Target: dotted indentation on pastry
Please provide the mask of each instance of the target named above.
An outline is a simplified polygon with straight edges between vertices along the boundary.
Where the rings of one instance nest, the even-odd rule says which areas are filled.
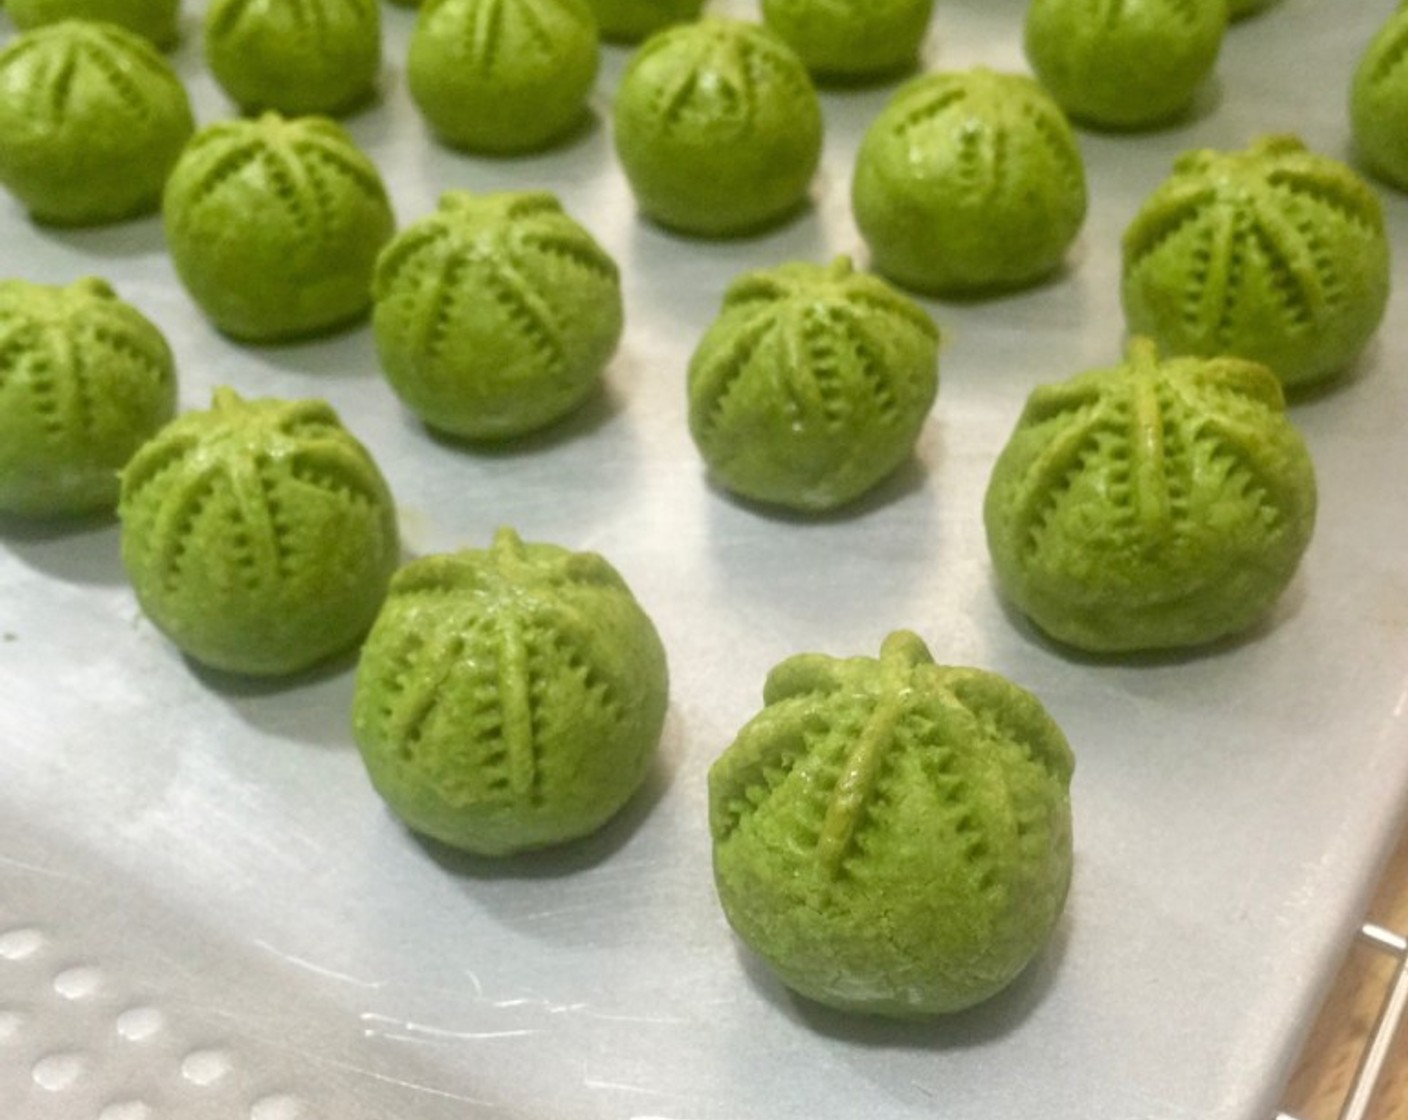
[[[182,166],[199,170],[180,187],[183,219],[207,206],[214,211],[240,182],[250,179],[269,184],[281,215],[312,245],[338,245],[345,234],[348,189],[373,206],[383,206],[386,192],[373,165],[350,150],[345,134],[334,125],[306,117],[282,122],[270,116],[255,127],[244,121],[209,126],[195,135],[182,156]]]
[[[557,0],[478,0],[471,8],[473,19],[461,22],[446,23],[436,34],[444,34],[447,27],[459,27],[457,46],[463,65],[491,79],[501,60],[508,60],[515,66],[523,65],[526,55],[533,54],[540,60],[551,62],[557,57],[554,23],[568,15],[568,8]],[[447,6],[442,0],[426,4],[422,17],[428,23],[435,18],[437,8]]]
[[[1371,88],[1394,80],[1402,66],[1408,61],[1408,19],[1392,19],[1380,33],[1382,37],[1375,40],[1372,46],[1374,53],[1373,61],[1365,79]]]
[[[1183,277],[1179,298],[1185,328],[1224,350],[1232,350],[1240,320],[1252,310],[1248,288],[1259,281],[1273,296],[1285,332],[1298,337],[1313,333],[1344,308],[1356,286],[1351,278],[1364,268],[1363,254],[1346,250],[1355,244],[1367,248],[1381,237],[1381,218],[1368,189],[1338,166],[1295,155],[1258,164],[1236,156],[1224,159],[1210,153],[1183,162],[1172,180],[1148,203],[1125,237],[1127,283],[1143,284],[1145,271],[1176,269]]]
[[[315,44],[326,39],[332,30],[328,10],[329,0],[289,0],[279,11],[280,31],[297,35],[308,42]],[[221,39],[233,35],[251,14],[258,20],[267,19],[270,5],[264,0],[231,0],[220,8],[206,29],[207,39]],[[337,14],[357,24],[379,27],[378,16],[373,4],[360,0],[337,0],[342,10]]]

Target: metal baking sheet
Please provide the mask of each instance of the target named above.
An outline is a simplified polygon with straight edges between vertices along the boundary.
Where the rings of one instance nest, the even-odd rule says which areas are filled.
[[[480,160],[432,143],[405,91],[404,58],[413,12],[387,5],[384,96],[347,125],[385,171],[402,225],[430,211],[441,189],[553,188],[624,267],[629,328],[601,395],[554,431],[494,452],[431,439],[380,380],[368,327],[296,347],[237,347],[208,327],[174,278],[155,217],[100,230],[42,230],[0,199],[5,273],[54,282],[101,274],[166,330],[178,357],[184,407],[203,407],[221,382],[251,394],[326,397],[384,466],[412,553],[484,544],[497,526],[610,557],[656,620],[672,658],[673,696],[658,768],[622,817],[589,842],[508,863],[469,859],[417,842],[385,810],[367,784],[348,732],[353,658],[289,682],[254,683],[203,671],[182,658],[140,616],[119,564],[114,524],[4,529],[0,552],[0,1116],[22,1120],[456,1120],[551,1116],[563,1120],[1010,1119],[1264,1120],[1400,820],[1408,787],[1408,381],[1408,196],[1381,191],[1396,245],[1396,290],[1381,336],[1346,382],[1293,408],[1319,466],[1322,518],[1300,575],[1271,620],[1244,641],[1186,656],[1095,662],[1056,650],[1003,608],[991,582],[978,513],[989,468],[1031,386],[1114,360],[1123,346],[1117,294],[1119,236],[1141,201],[1187,147],[1240,147],[1260,132],[1297,131],[1317,150],[1348,158],[1347,77],[1390,0],[1286,0],[1230,31],[1215,82],[1192,120],[1156,134],[1079,136],[1091,179],[1091,212],[1066,270],[1046,286],[999,300],[927,304],[944,332],[941,394],[912,464],[857,510],[815,520],[769,514],[733,501],[709,483],[685,429],[684,366],[730,279],[745,268],[864,251],[848,212],[849,168],[859,135],[892,88],[825,93],[826,153],[808,213],[758,239],[696,243],[642,223],[612,157],[608,107],[628,51],[607,48],[591,127],[562,148],[523,159]],[[735,944],[712,895],[704,772],[758,705],[765,671],[792,652],[872,653],[893,627],[915,628],[943,661],[1002,671],[1042,696],[1076,748],[1076,883],[1050,950],[1009,990],[980,1009],[931,1024],[886,1024],[825,1013],[791,998]],[[1020,0],[940,0],[925,65],[1022,67]],[[174,56],[205,123],[231,112],[200,63],[199,5],[187,5],[185,43]],[[746,1],[714,10],[755,15]]]

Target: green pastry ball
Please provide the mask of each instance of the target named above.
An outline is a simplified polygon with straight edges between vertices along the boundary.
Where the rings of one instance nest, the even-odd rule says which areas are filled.
[[[134,217],[157,209],[166,175],[195,127],[189,99],[173,68],[147,39],[116,25],[67,19],[26,32],[10,40],[0,52],[0,179],[38,222],[68,226],[97,225]]]
[[[204,17],[204,54],[214,76],[227,95],[247,113],[273,109],[288,116],[314,114],[342,115],[372,98],[381,70],[381,33],[379,0],[213,0]]]
[[[166,188],[163,210],[167,242],[176,270],[194,300],[221,331],[244,342],[272,342],[319,334],[347,324],[363,315],[371,304],[371,282],[377,254],[394,233],[394,215],[377,168],[337,123],[322,117],[284,118],[270,112],[256,119],[225,120],[202,128],[182,153]]]
[[[89,277],[64,287],[16,280],[0,282],[0,512],[28,517],[46,517],[115,510],[118,497],[118,473],[136,449],[170,419],[175,408],[176,378],[172,354],[160,331],[136,309],[118,298],[106,281]]]
[[[1036,389],[991,474],[984,510],[989,549],[1002,592],[1044,632],[1083,651],[1110,653],[1192,647],[1245,631],[1265,616],[1289,583],[1311,538],[1316,512],[1316,478],[1306,445],[1286,415],[1280,384],[1266,366],[1236,358],[1159,358],[1152,341],[1136,337],[1123,364]]]
[[[934,0],[762,0],[763,21],[795,50],[812,74],[823,80],[859,80],[897,72],[916,64],[934,7]]]
[[[877,271],[901,285],[930,295],[972,295],[1027,286],[1056,271],[1084,221],[1087,201],[1085,173],[1077,142],[1061,109],[1035,81],[1022,75],[977,68],[968,71],[928,74],[910,81],[892,98],[865,133],[856,160],[852,188],[854,214]]]
[[[584,120],[599,64],[600,49],[596,24],[586,0],[424,0],[409,47],[407,77],[412,98],[431,128],[447,144],[470,151],[502,154],[534,151],[560,140]]]
[[[1401,4],[1380,28],[1361,57],[1353,78],[1350,107],[1354,141],[1358,156],[1373,174],[1401,190],[1408,190],[1408,1]]]
[[[799,654],[772,669],[764,690],[765,708],[747,724],[709,772],[709,807],[715,883],[725,914],[737,933],[793,991],[838,1009],[895,1017],[931,1016],[961,1010],[989,998],[1010,983],[1046,944],[1062,911],[1073,869],[1069,789],[1074,763],[1067,740],[1036,698],[1003,677],[978,669],[938,666],[919,637],[901,630],[886,637],[879,658]]]
[[[363,648],[356,680],[353,716],[354,735],[374,788],[410,829],[462,850],[493,857],[560,843],[593,833],[614,816],[641,785],[656,751],[669,699],[666,655],[653,625],[615,569],[599,555],[524,541],[505,528],[489,548],[419,558],[396,573],[387,600]]]
[[[828,510],[859,497],[908,460],[937,393],[938,331],[924,309],[877,278],[853,271],[850,259],[842,257],[828,267],[801,262],[746,274],[730,285],[719,317],[704,336],[688,368],[689,430],[714,476],[731,491],[756,500],[806,511]]]
[[[262,676],[291,674],[351,647],[365,634],[378,611],[399,558],[395,510],[386,483],[367,451],[344,429],[330,405],[316,400],[241,399],[231,388],[217,389],[211,410],[180,415],[140,449],[123,470],[120,507],[122,558],[142,609],[159,630],[192,659],[223,671]]]
[[[438,211],[403,230],[382,254],[375,270],[373,328],[382,369],[393,390],[429,427],[469,439],[504,439],[545,427],[578,407],[596,388],[623,330],[623,308],[618,267],[584,228],[564,213],[558,200],[547,192],[508,192],[478,196],[460,190],[442,194]]]
[[[1071,117],[1102,128],[1139,129],[1166,123],[1185,111],[1215,65],[1227,22],[1227,0],[1106,0],[1093,6],[1089,0],[1031,0],[1025,20],[1025,52],[1037,77]]]
[[[603,38],[618,42],[637,42],[651,34],[673,24],[687,22],[698,18],[705,0],[588,0]]]
[[[1209,356],[1232,354],[1267,364],[1286,387],[1299,388],[1331,379],[1351,364],[1375,332],[1385,311],[1390,281],[1389,248],[1380,201],[1372,188],[1342,162],[1311,152],[1294,136],[1267,136],[1240,152],[1197,150],[1179,156],[1171,176],[1154,191],[1124,234],[1122,299],[1130,332],[1152,336],[1166,353]]]
[[[8,0],[4,7],[15,27],[23,31],[68,19],[78,19],[107,22],[121,26],[144,37],[162,49],[173,47],[179,38],[180,0]]]
[[[659,32],[636,50],[619,84],[614,107],[615,149],[642,213],[662,225],[687,234],[716,237],[750,233],[778,222],[803,205],[821,154],[823,126],[819,100],[802,60],[772,30],[745,21],[708,18]]]

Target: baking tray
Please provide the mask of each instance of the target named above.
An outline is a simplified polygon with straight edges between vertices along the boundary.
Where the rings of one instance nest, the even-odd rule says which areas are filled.
[[[183,407],[205,407],[212,388],[329,399],[384,466],[413,554],[486,543],[497,526],[609,557],[656,620],[670,654],[674,690],[659,764],[642,794],[600,835],[565,849],[501,863],[471,859],[414,840],[371,792],[349,737],[352,657],[290,682],[254,683],[205,671],[184,660],[142,618],[120,568],[114,524],[4,528],[0,563],[0,1116],[22,1120],[335,1120],[553,1117],[564,1120],[838,1120],[842,1118],[1258,1120],[1269,1115],[1305,1025],[1355,927],[1408,791],[1408,527],[1405,523],[1408,197],[1381,191],[1397,249],[1394,296],[1380,336],[1350,379],[1292,410],[1318,463],[1323,512],[1303,568],[1272,619],[1247,639],[1185,656],[1093,661],[1057,650],[1003,608],[991,581],[979,516],[986,476],[1031,387],[1119,357],[1118,241],[1139,204],[1186,147],[1241,147],[1260,132],[1297,131],[1315,149],[1348,158],[1347,78],[1390,0],[1287,0],[1230,30],[1214,86],[1190,122],[1142,136],[1079,135],[1091,182],[1091,212],[1065,272],[1041,288],[991,301],[927,304],[944,333],[941,394],[912,464],[854,511],[815,520],[775,515],[735,501],[710,484],[685,429],[684,366],[730,279],[746,268],[864,251],[848,211],[849,168],[859,136],[892,87],[826,93],[827,149],[808,213],[762,238],[696,243],[641,222],[610,152],[609,98],[629,52],[607,48],[591,127],[562,148],[526,159],[472,159],[430,142],[405,90],[403,60],[414,13],[387,5],[385,96],[347,125],[385,171],[402,225],[430,211],[441,189],[553,188],[623,266],[629,328],[603,393],[550,433],[492,452],[434,439],[401,408],[378,375],[369,328],[286,348],[237,347],[210,330],[173,277],[156,218],[85,232],[36,229],[8,199],[0,203],[6,273],[52,282],[102,274],[164,329],[178,356]],[[1075,746],[1076,876],[1067,912],[1050,947],[1010,989],[981,1008],[934,1023],[896,1025],[829,1014],[792,998],[737,946],[712,895],[705,807],[705,770],[758,705],[766,670],[792,652],[872,653],[893,627],[917,629],[941,661],[1002,671],[1041,696]],[[1019,0],[940,0],[925,65],[1022,67]],[[231,112],[200,64],[198,5],[188,5],[186,41],[174,57],[205,123]]]

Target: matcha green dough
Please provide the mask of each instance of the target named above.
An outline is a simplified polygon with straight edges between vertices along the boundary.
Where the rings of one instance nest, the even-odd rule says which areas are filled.
[[[688,399],[690,432],[714,476],[727,488],[749,498],[806,511],[828,510],[861,496],[909,458],[938,391],[938,331],[924,309],[877,278],[856,271],[844,256],[828,267],[801,262],[745,274],[730,286],[720,315],[701,340],[688,369]]]
[[[97,225],[124,220],[156,210],[168,172],[195,127],[187,93],[169,63],[146,38],[113,24],[66,20],[27,31],[10,40],[0,52],[0,180],[38,222],[67,226]]]
[[[1376,176],[1400,190],[1408,191],[1408,92],[1408,3],[1402,3],[1380,28],[1360,58],[1355,71],[1351,91],[1351,119],[1356,152],[1363,164]]]
[[[1124,234],[1122,297],[1129,332],[1153,337],[1165,353],[1210,356],[1229,354],[1264,363],[1291,389],[1326,381],[1350,367],[1376,330],[1385,312],[1390,282],[1389,250],[1381,204],[1372,187],[1343,163],[1310,151],[1293,136],[1266,136],[1242,151],[1195,150],[1179,156],[1171,176],[1155,189]]]
[[[1029,286],[1057,270],[1084,222],[1087,200],[1085,172],[1073,132],[1061,109],[1037,83],[1026,76],[979,67],[968,71],[930,73],[909,81],[887,104],[863,136],[853,173],[852,198],[856,222],[870,249],[874,269],[902,286],[933,296],[968,296]]]
[[[138,448],[173,416],[176,398],[176,376],[172,354],[161,332],[136,309],[118,298],[106,281],[89,277],[67,286],[42,285],[22,280],[0,281],[0,513],[37,518],[116,510],[119,471]]]
[[[1149,339],[1136,338],[1124,363],[1035,389],[991,474],[984,511],[988,543],[999,587],[1046,634],[1084,651],[1110,653],[1192,647],[1246,631],[1265,616],[1290,582],[1311,539],[1316,509],[1316,476],[1304,441],[1286,416],[1281,386],[1265,366],[1237,358],[1160,358]]]
[[[313,114],[341,115],[372,99],[381,70],[380,0],[298,0],[292,3],[272,3],[267,0],[213,0],[204,16],[204,52],[210,70],[223,90],[247,114],[271,109],[289,116]]]
[[[522,541],[512,530],[502,529],[489,549],[423,557],[400,570],[361,654],[352,715],[355,738],[375,789],[412,830],[468,852],[496,856],[565,842],[596,831],[618,812],[641,784],[654,757],[668,704],[667,658],[654,627],[618,573],[600,555]]]
[[[804,204],[822,150],[823,126],[819,98],[803,63],[778,35],[763,26],[743,21],[707,18],[661,31],[636,50],[618,86],[613,112],[616,152],[642,213],[661,225],[686,234],[717,237],[751,233],[780,222]]]
[[[587,0],[424,0],[408,49],[407,76],[411,97],[432,129],[447,145],[473,152],[505,154],[539,150],[561,140],[587,118],[587,101],[596,80],[600,51],[596,23]]]
[[[588,0],[603,38],[617,42],[636,42],[668,26],[697,19],[704,5],[704,0]]]
[[[243,342],[273,342],[320,334],[349,324],[364,315],[371,304],[371,283],[377,255],[394,233],[394,215],[378,170],[337,123],[322,117],[285,118],[269,112],[256,119],[230,119],[206,126],[189,142],[172,173],[162,202],[166,239],[177,273],[195,302],[221,331]]]
[[[958,1011],[987,999],[1010,983],[1048,942],[1063,908],[1073,868],[1069,789],[1074,763],[1069,744],[1036,697],[1002,677],[984,670],[938,666],[919,637],[901,630],[885,638],[879,658],[799,654],[772,669],[764,690],[765,708],[747,724],[709,772],[709,807],[715,883],[725,914],[736,932],[795,992],[839,1009],[895,1017],[928,1016]]]
[[[441,198],[438,211],[403,230],[382,254],[375,272],[373,330],[383,373],[400,399],[430,427],[455,436],[482,440],[507,439],[545,427],[576,409],[596,390],[623,331],[623,308],[618,267],[583,227],[566,214],[553,194],[529,191],[478,195],[449,190]]]
[[[149,620],[189,657],[212,668],[268,677],[296,672],[354,645],[372,624],[399,559],[395,510],[386,483],[369,454],[343,427],[330,405],[316,400],[243,399],[229,388],[217,389],[211,410],[179,415],[136,453],[123,471],[120,506],[122,559],[138,600]]]
[[[915,66],[934,8],[934,0],[762,0],[762,20],[791,46],[818,80],[852,81],[884,76]]]
[[[1025,52],[1037,77],[1072,118],[1098,127],[1114,129],[1143,129],[1167,123],[1186,111],[1216,63],[1227,22],[1227,0],[1096,0],[1031,0],[1025,19]]]
[[[15,27],[22,31],[69,19],[79,19],[111,23],[121,26],[146,38],[162,49],[173,48],[179,37],[180,0],[8,0],[4,7]]]

